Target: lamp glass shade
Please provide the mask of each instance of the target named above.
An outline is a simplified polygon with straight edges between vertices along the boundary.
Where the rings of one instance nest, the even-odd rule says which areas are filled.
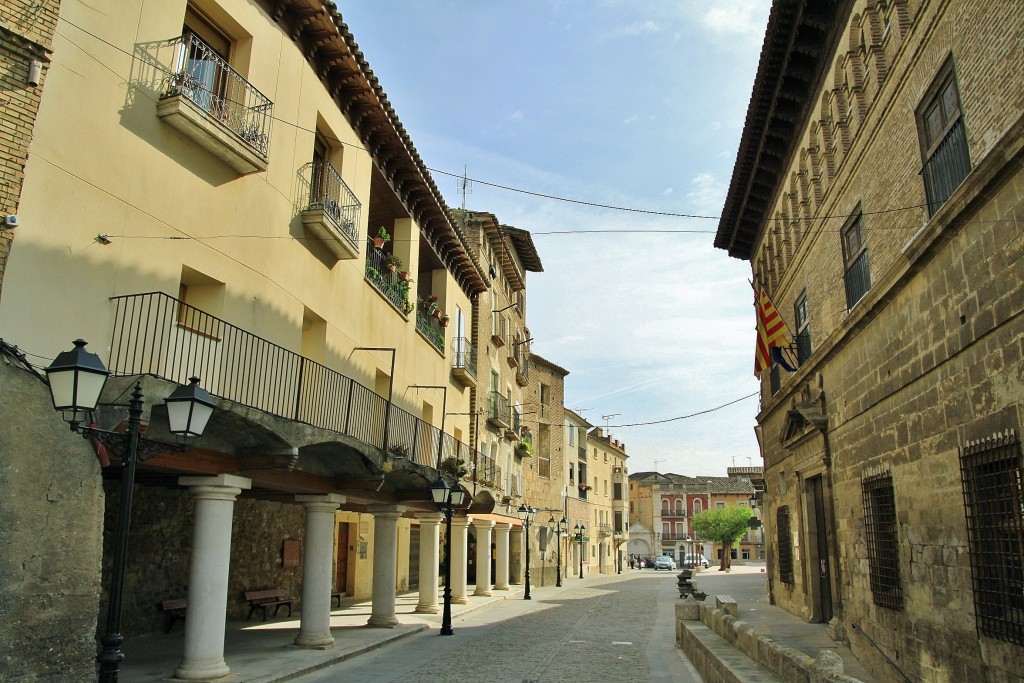
[[[439,506],[444,506],[446,503],[450,489],[448,488],[447,484],[443,478],[440,475],[430,488],[432,500]]]
[[[450,497],[452,506],[455,508],[461,507],[464,503],[467,491],[462,486],[457,483],[451,490]]]
[[[529,508],[526,507],[525,502],[518,508],[517,513],[518,517],[525,522],[527,520],[529,513]]]
[[[557,522],[552,515],[547,524],[548,528],[554,533],[558,533],[559,530],[557,526]]]
[[[191,377],[189,386],[179,386],[165,401],[168,413],[169,431],[179,436],[190,437],[196,437],[201,436],[213,412],[214,404],[210,395],[206,390],[199,386],[199,378]]]
[[[95,408],[109,373],[97,355],[85,350],[86,341],[79,339],[74,341],[75,349],[60,353],[46,370],[53,404],[55,409],[63,412],[66,420],[77,422],[84,421],[87,414]]]

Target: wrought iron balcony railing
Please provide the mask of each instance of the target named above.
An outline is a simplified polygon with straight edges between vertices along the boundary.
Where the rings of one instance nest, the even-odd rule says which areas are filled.
[[[182,95],[213,119],[221,123],[264,158],[268,156],[273,103],[252,85],[212,48],[193,33],[189,32],[171,42],[174,49],[173,71],[164,82],[162,98]]]
[[[361,204],[354,194],[344,181],[338,171],[327,161],[307,163],[301,170],[302,179],[309,184],[307,211],[322,211],[338,229],[338,233],[348,242],[353,249],[358,249],[360,229],[359,225]]]
[[[365,268],[365,277],[377,290],[401,312],[405,315],[409,315],[413,310],[413,306],[409,298],[410,290],[410,284],[408,280],[402,278],[400,270],[390,261],[392,255],[374,246],[373,241],[367,238],[367,252]]]
[[[278,416],[339,432],[383,450],[403,449],[414,463],[437,468],[443,459],[458,454],[469,463],[472,449],[387,400],[355,380],[165,294],[154,292],[113,298],[116,308],[109,367],[114,375],[146,374],[182,384],[190,375],[202,378],[203,387],[215,396]]]
[[[453,358],[453,368],[459,370],[463,370],[468,373],[475,379],[477,376],[477,352],[474,345],[465,337],[455,337],[452,342]]]
[[[443,352],[445,343],[445,335],[443,329],[434,316],[427,310],[423,306],[418,306],[416,314],[416,326],[419,331],[434,347]]]
[[[497,391],[490,391],[490,398],[488,412],[488,420],[493,423],[501,427],[511,427],[511,412],[509,402],[507,398]]]

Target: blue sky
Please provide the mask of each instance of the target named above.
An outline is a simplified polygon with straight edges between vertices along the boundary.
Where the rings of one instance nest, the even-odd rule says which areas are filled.
[[[759,400],[752,396],[725,408],[688,419],[676,419],[713,408],[758,392],[753,374],[754,322],[749,265],[711,247],[718,220],[657,214],[662,213],[718,217],[724,203],[767,20],[769,0],[518,0],[349,0],[338,4],[342,15],[450,207],[462,206],[458,181],[445,172],[479,179],[466,197],[466,208],[494,213],[501,222],[532,232],[545,272],[527,277],[527,323],[534,338],[533,351],[568,370],[565,405],[627,444],[630,472],[653,469],[688,474],[724,475],[727,466],[761,464],[753,428]],[[494,187],[486,183],[575,200],[567,202]],[[587,203],[642,210],[616,211]]]

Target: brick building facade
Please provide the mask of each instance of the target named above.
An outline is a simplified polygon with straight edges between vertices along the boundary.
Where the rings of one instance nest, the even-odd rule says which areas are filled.
[[[755,282],[766,290],[790,327],[795,373],[777,365],[763,375],[759,426],[764,453],[770,589],[775,603],[810,621],[829,622],[832,635],[848,643],[879,679],[1015,681],[1024,660],[1024,510],[1020,504],[1023,467],[1018,436],[1024,410],[1024,262],[1024,172],[1024,14],[1011,3],[901,1],[809,2],[778,0],[773,6],[738,157],[715,245],[751,263]]]

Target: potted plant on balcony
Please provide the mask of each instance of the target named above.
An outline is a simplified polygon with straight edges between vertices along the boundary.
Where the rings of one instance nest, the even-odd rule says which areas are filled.
[[[455,456],[451,456],[442,461],[440,468],[440,473],[450,479],[456,481],[466,476],[469,471],[464,460]]]
[[[401,259],[394,254],[387,254],[382,261],[382,263],[389,271],[394,272],[403,265]]]
[[[407,282],[412,283],[411,274],[407,271],[399,271],[399,278],[403,281]]]
[[[589,485],[583,482],[579,483],[579,489],[581,492],[585,492],[590,490],[593,488]]]
[[[521,440],[516,445],[514,451],[516,456],[523,458],[533,456],[532,447],[529,441]]]
[[[438,317],[439,324],[440,322],[441,327],[447,327],[450,321],[450,315],[443,313]]]
[[[372,238],[374,243],[374,246],[378,248],[382,248],[386,242],[390,240],[390,236],[385,228],[386,227],[381,226],[376,237]]]

